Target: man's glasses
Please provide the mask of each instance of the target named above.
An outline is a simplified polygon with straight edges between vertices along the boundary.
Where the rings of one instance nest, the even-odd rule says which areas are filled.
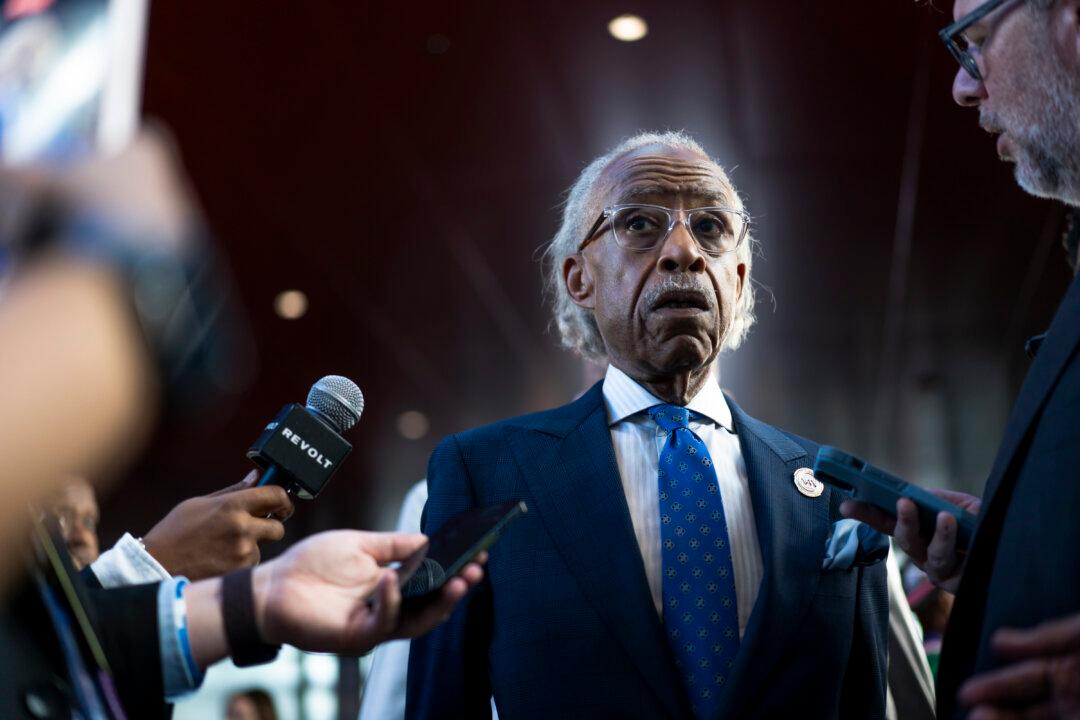
[[[613,237],[619,246],[635,252],[648,252],[665,241],[679,221],[683,224],[705,254],[716,257],[736,249],[746,236],[750,220],[748,214],[741,210],[723,207],[705,207],[681,211],[660,206],[641,204],[621,204],[605,208],[579,245],[578,253],[596,237],[605,221],[610,221]]]
[[[963,35],[966,30],[1009,0],[989,0],[955,22],[939,31],[938,35],[949,51],[967,73],[976,81],[982,82],[982,76],[975,58],[972,52],[972,47]]]

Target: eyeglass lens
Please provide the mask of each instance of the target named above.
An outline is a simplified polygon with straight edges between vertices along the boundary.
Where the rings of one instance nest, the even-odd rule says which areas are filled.
[[[673,228],[672,213],[659,207],[633,206],[618,209],[612,217],[612,223],[617,241],[624,247],[632,250],[643,251],[651,249],[666,239],[669,228]],[[692,234],[704,252],[717,255],[734,250],[742,236],[743,219],[736,213],[713,208],[689,211],[687,222]]]

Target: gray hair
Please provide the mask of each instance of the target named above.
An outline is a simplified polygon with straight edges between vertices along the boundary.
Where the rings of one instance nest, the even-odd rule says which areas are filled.
[[[561,225],[544,252],[546,290],[551,298],[554,322],[559,332],[562,345],[589,360],[603,362],[607,360],[606,348],[592,312],[575,304],[570,297],[562,275],[562,266],[565,259],[576,253],[583,236],[601,212],[598,184],[603,173],[615,160],[642,147],[656,145],[695,152],[710,158],[722,183],[730,188],[731,201],[738,210],[743,208],[742,201],[721,165],[709,156],[698,142],[682,131],[641,132],[625,140],[608,152],[588,164],[568,191],[563,208]],[[731,325],[723,339],[722,349],[735,349],[741,344],[754,322],[754,293],[751,281],[751,266],[755,241],[749,233],[736,251],[738,259],[746,268],[745,280],[739,300],[733,311]]]

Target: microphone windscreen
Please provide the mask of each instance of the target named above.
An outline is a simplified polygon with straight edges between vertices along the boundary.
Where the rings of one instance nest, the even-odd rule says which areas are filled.
[[[351,428],[358,422],[364,407],[364,397],[358,386],[346,377],[335,375],[328,375],[317,381],[312,387],[307,398],[307,407],[315,411],[336,425],[339,432],[343,433]]]

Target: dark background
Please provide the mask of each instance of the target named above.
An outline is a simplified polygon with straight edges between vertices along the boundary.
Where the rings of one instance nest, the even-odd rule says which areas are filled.
[[[249,469],[244,450],[283,403],[303,400],[310,385],[325,373],[355,378],[368,399],[351,458],[318,502],[300,507],[289,526],[293,538],[325,526],[390,527],[405,489],[425,475],[427,458],[438,438],[460,429],[563,403],[580,391],[590,374],[549,333],[536,252],[553,235],[564,190],[588,160],[639,129],[686,129],[729,169],[756,220],[759,321],[743,348],[722,360],[722,381],[749,413],[819,441],[842,445],[918,482],[979,490],[1027,363],[1021,342],[1046,326],[1070,276],[1059,246],[1064,211],[1020,192],[972,112],[953,106],[948,91],[956,65],[934,36],[951,11],[908,0],[807,3],[768,1],[533,3],[350,3],[156,2],[151,12],[145,90],[145,112],[171,127],[215,233],[230,260],[260,358],[249,390],[185,426],[167,425],[123,489],[105,499],[103,540],[110,542],[125,529],[141,535],[178,500],[235,482]],[[610,18],[629,11],[645,17],[651,33],[638,43],[619,43],[606,32]],[[295,322],[274,315],[274,296],[291,287],[308,293],[310,311]],[[412,409],[428,416],[427,436],[407,441],[397,430],[398,415]]]

